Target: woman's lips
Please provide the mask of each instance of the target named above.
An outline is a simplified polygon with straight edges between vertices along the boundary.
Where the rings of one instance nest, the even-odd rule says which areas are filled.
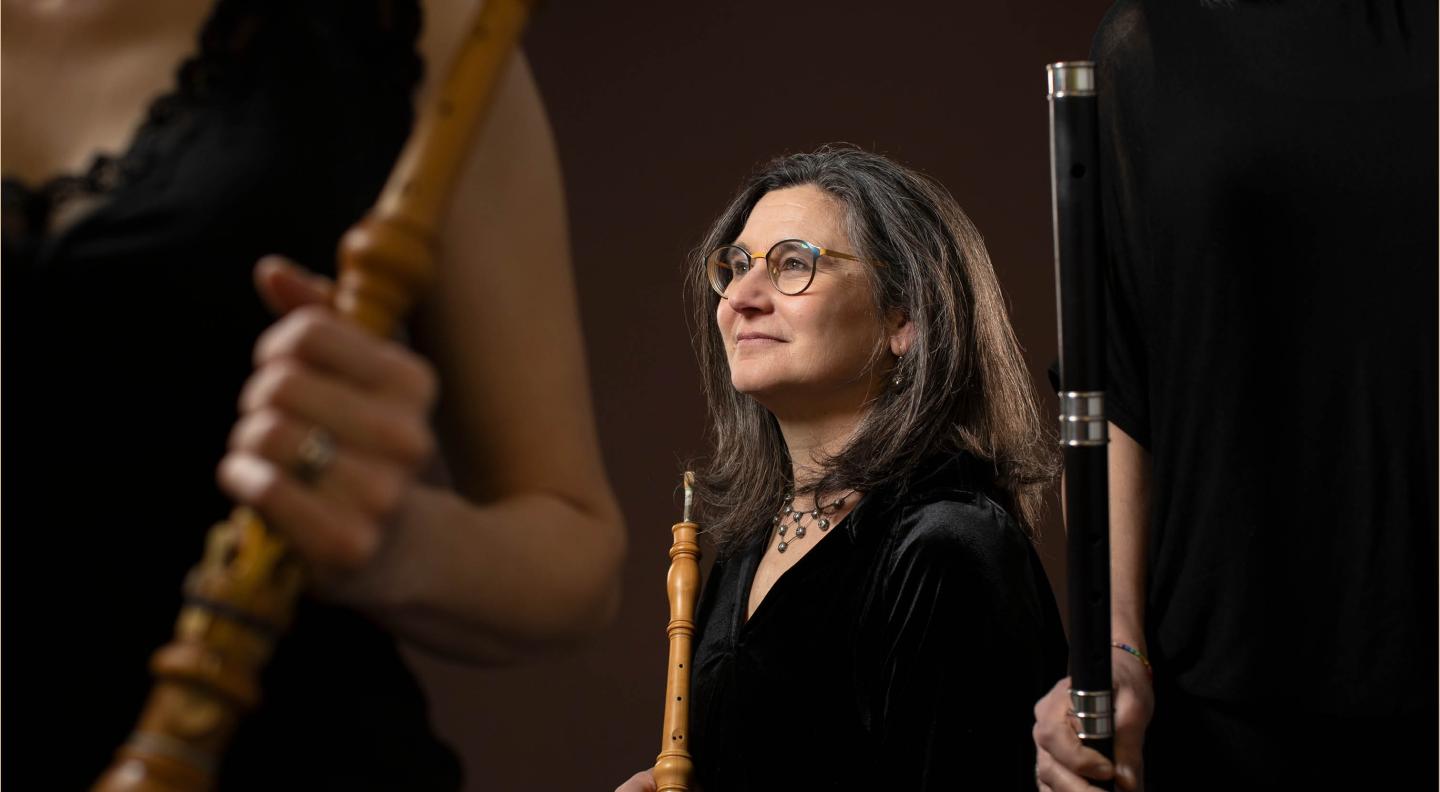
[[[780,339],[766,334],[760,333],[747,332],[737,335],[737,346],[748,345],[759,345],[779,343],[784,342]]]

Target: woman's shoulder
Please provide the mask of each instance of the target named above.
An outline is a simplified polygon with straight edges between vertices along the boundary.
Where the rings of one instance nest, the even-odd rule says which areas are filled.
[[[471,25],[484,5],[480,0],[421,0],[419,4],[424,21],[417,44],[418,50],[426,65],[425,77],[418,95],[421,101],[444,79],[446,72],[462,45]]]
[[[1027,535],[1000,502],[979,488],[930,493],[899,508],[878,574],[875,603],[886,617],[920,608],[944,611],[949,622],[1012,636],[1042,635],[1059,623],[1040,563]]]
[[[1009,564],[1024,559],[1028,540],[1008,511],[979,488],[958,488],[947,492],[935,492],[906,505],[900,510],[893,555],[897,563],[904,561],[948,565],[961,564],[968,568]]]
[[[895,500],[888,553],[895,566],[920,564],[928,567],[971,570],[1000,566],[1009,567],[1025,562],[1029,541],[1015,519],[1003,505],[995,490],[993,465],[970,454],[962,452],[949,457],[934,459]]]

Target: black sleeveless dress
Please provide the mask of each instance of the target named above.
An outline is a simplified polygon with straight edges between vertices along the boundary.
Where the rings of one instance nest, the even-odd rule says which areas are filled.
[[[206,530],[230,510],[213,481],[258,333],[272,321],[251,285],[254,262],[265,253],[281,253],[321,272],[332,273],[338,236],[373,202],[411,126],[413,93],[423,68],[414,48],[420,13],[413,0],[224,0],[206,22],[196,54],[179,69],[175,90],[155,101],[128,151],[116,158],[98,157],[90,171],[35,187],[3,182],[3,513],[5,781],[47,779],[46,789],[87,789],[132,728],[149,685],[147,657],[171,636],[184,572],[199,559]],[[264,681],[264,703],[244,724],[222,770],[222,789],[456,789],[459,763],[430,731],[424,697],[387,634],[356,612],[305,600]],[[52,231],[52,217],[80,201],[91,203],[80,219]],[[62,761],[38,759],[59,745]]]

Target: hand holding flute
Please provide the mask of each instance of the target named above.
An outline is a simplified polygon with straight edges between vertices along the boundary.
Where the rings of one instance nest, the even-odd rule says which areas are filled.
[[[1123,792],[1134,792],[1143,788],[1143,766],[1142,755],[1145,735],[1154,707],[1153,685],[1148,673],[1138,660],[1116,648],[1112,661],[1112,688],[1115,698],[1114,760],[1085,745],[1079,740],[1069,712],[1072,681],[1068,676],[1058,681],[1049,693],[1036,704],[1034,734],[1037,747],[1037,785],[1042,792],[1066,790],[1099,789],[1087,780],[1112,781]]]
[[[1142,758],[1145,733],[1154,709],[1153,681],[1146,665],[1126,651],[1111,646],[1112,687],[1115,701],[1114,762],[1081,745],[1068,718],[1070,677],[1062,679],[1035,707],[1038,774],[1042,789],[1080,789],[1086,786],[1086,779],[1113,779],[1119,788],[1128,792],[1142,788],[1144,777]],[[1135,538],[1143,534],[1149,511],[1144,480],[1149,465],[1143,447],[1111,423],[1109,456],[1112,556],[1117,562],[1112,569],[1112,630],[1115,640],[1143,651],[1143,579],[1128,579],[1122,569],[1144,569],[1139,562],[1122,567],[1117,560],[1133,554],[1140,548]]]
[[[240,501],[263,512],[276,532],[265,532],[250,509],[241,509],[227,537],[262,535],[293,568],[292,547],[309,567],[327,599],[338,599],[405,637],[453,656],[496,661],[572,640],[602,626],[613,607],[623,537],[594,444],[566,251],[559,175],[542,109],[522,59],[508,57],[527,9],[524,0],[488,1],[454,60],[461,64],[435,92],[375,212],[342,243],[342,274],[333,294],[329,283],[271,263],[259,269],[262,291],[286,316],[256,349],[257,373],[246,392],[221,483]],[[285,620],[252,618],[251,610],[212,593],[214,586],[192,591],[177,646],[156,669],[166,690],[188,693],[198,668],[224,667],[228,674],[202,679],[243,712],[260,698],[254,684],[233,684],[231,653],[194,647],[199,625],[218,624],[245,639],[233,654],[252,670],[264,662],[249,632],[274,636]],[[453,466],[445,484],[418,480],[437,442],[428,422],[437,388],[428,364],[388,339],[427,279],[415,265],[433,259],[447,288],[431,296],[413,329],[416,340],[446,373],[444,424]],[[191,750],[164,729],[177,719],[146,718],[116,783],[136,778],[136,760],[195,757],[189,788],[199,788],[227,770],[215,762],[235,715],[208,729],[203,751]],[[493,93],[499,112],[472,147],[467,134]],[[517,345],[514,310],[541,340]],[[432,751],[434,773],[446,773],[451,757]],[[544,596],[514,595],[543,578]],[[225,546],[213,542],[208,559],[226,560]],[[318,602],[313,609],[345,619],[342,610]],[[539,564],[556,573],[552,578],[524,574]],[[250,756],[229,766],[256,773]],[[338,320],[341,314],[369,330],[374,338]],[[375,662],[382,665],[388,646],[376,642]],[[525,268],[496,264],[524,259]],[[406,682],[403,668],[390,677]]]
[[[1110,573],[1110,534],[1109,427],[1105,411],[1106,362],[1104,252],[1100,202],[1100,170],[1094,65],[1089,62],[1066,62],[1047,65],[1056,268],[1060,337],[1060,440],[1064,451],[1071,647],[1070,672],[1036,705],[1034,735],[1037,749],[1036,782],[1041,789],[1076,788],[1083,783],[1076,772],[1108,790],[1117,777],[1125,790],[1135,786],[1139,744],[1148,715],[1149,687],[1138,708],[1132,667],[1114,662],[1118,650],[1141,651],[1112,639],[1112,603]],[[1110,756],[1116,755],[1116,686],[1112,677],[1122,680],[1127,731],[1124,738],[1125,773],[1119,773]]]

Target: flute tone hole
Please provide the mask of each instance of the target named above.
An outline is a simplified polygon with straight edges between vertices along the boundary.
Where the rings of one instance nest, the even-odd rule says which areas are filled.
[[[1086,173],[1086,166],[1082,163],[1074,163],[1071,168],[1070,171],[1072,177],[1078,179],[1083,178]]]
[[[679,701],[683,700],[681,696],[677,696],[675,700]]]

